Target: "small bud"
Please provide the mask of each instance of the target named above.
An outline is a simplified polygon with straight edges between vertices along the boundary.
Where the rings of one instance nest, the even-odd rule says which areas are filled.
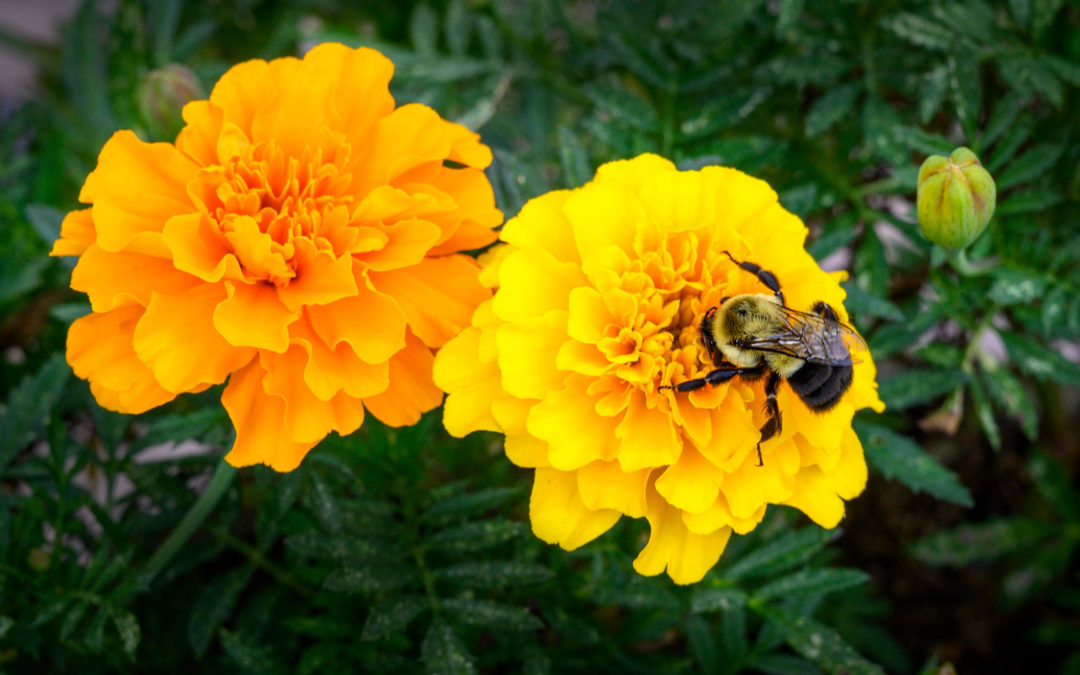
[[[973,152],[966,147],[955,149],[948,158],[937,155],[927,157],[918,174],[917,205],[918,217],[921,230],[928,239],[950,250],[962,249],[974,242],[984,231],[992,216],[996,205],[996,186],[992,177],[982,166]]]
[[[33,570],[37,572],[46,572],[50,566],[51,558],[50,553],[41,548],[34,548],[29,553],[27,558],[28,566]]]
[[[174,136],[183,125],[180,109],[189,101],[204,98],[203,90],[198,79],[191,70],[180,64],[170,64],[150,72],[139,86],[137,97],[139,112],[153,134],[165,137]]]

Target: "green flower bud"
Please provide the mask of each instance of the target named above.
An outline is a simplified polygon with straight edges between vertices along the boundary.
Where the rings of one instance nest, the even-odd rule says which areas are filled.
[[[139,86],[137,97],[139,112],[154,136],[173,137],[183,125],[181,109],[187,102],[205,97],[199,80],[191,70],[180,64],[170,64],[150,72]]]
[[[962,249],[974,242],[984,231],[992,216],[996,205],[996,185],[990,174],[983,168],[975,154],[966,147],[955,149],[948,158],[936,155],[928,157],[923,164],[918,175],[917,206],[919,225],[925,237],[947,249],[954,250]]]

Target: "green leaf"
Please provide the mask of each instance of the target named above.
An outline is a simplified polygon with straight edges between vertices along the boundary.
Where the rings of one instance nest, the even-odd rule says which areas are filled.
[[[806,136],[812,138],[829,129],[839,121],[851,113],[855,106],[862,85],[857,83],[848,83],[832,89],[816,100],[807,112],[805,120],[805,130]]]
[[[563,175],[563,182],[566,188],[574,188],[584,185],[592,176],[588,154],[575,134],[564,126],[560,126],[558,132],[558,149],[560,164]]]
[[[1039,63],[1059,77],[1076,87],[1080,87],[1080,65],[1072,61],[1064,59],[1054,55],[1044,54],[1039,57]]]
[[[515,561],[478,561],[461,563],[433,570],[434,579],[448,582],[452,587],[473,589],[518,587],[545,582],[555,575],[551,570],[538,564]]]
[[[1053,459],[1043,450],[1035,451],[1029,463],[1028,470],[1038,492],[1042,496],[1065,523],[1080,523],[1080,501],[1069,477],[1070,473],[1061,463]]]
[[[433,56],[437,53],[438,31],[438,17],[435,11],[428,4],[418,4],[409,17],[409,34],[412,45],[418,54],[429,57]]]
[[[466,675],[477,672],[473,658],[459,638],[449,626],[441,620],[437,618],[430,626],[421,645],[421,657],[425,667],[425,672],[431,675]]]
[[[502,519],[492,519],[475,522],[470,522],[454,527],[441,530],[425,541],[427,545],[432,548],[459,551],[476,551],[502,543],[523,535],[527,528],[523,523]]]
[[[756,599],[761,600],[830,593],[862,585],[869,581],[869,575],[860,570],[850,569],[807,569],[798,571],[765,584],[753,594]]]
[[[445,34],[448,48],[451,55],[459,57],[465,55],[472,33],[472,19],[465,0],[450,0],[446,7],[445,24]]]
[[[1048,280],[1045,275],[1033,271],[1006,267],[994,270],[995,281],[988,294],[989,299],[1001,305],[1028,304],[1043,296],[1046,290]]]
[[[982,93],[978,55],[973,52],[964,51],[949,57],[950,81],[951,96],[968,143],[975,143],[979,127],[979,118],[982,107]]]
[[[947,155],[954,149],[955,145],[943,137],[912,127],[900,126],[893,129],[892,133],[897,142],[901,143],[911,149],[928,155],[932,154]]]
[[[996,451],[1001,451],[1001,435],[989,398],[979,378],[971,378],[968,383],[972,395],[976,416],[992,448]]]
[[[899,322],[904,321],[906,317],[898,307],[887,299],[871,293],[850,282],[841,283],[847,293],[844,304],[849,314],[854,317],[867,316],[879,317]]]
[[[905,371],[881,381],[879,387],[879,395],[888,410],[900,410],[935,399],[965,384],[968,379],[967,374],[958,369],[922,368]]]
[[[946,51],[951,48],[953,40],[952,34],[948,29],[937,22],[916,14],[904,12],[888,17],[881,22],[883,26],[901,38],[915,45],[939,51]]]
[[[606,82],[596,82],[585,87],[583,93],[596,107],[599,113],[609,116],[612,122],[627,127],[651,133],[659,132],[660,125],[655,108],[647,101],[622,87],[618,87]]]
[[[767,653],[753,661],[754,670],[771,675],[814,675],[823,672],[812,663],[801,657],[793,655],[780,653]]]
[[[839,249],[848,245],[857,237],[859,232],[855,226],[840,228],[828,230],[811,242],[807,248],[808,252],[819,262]]]
[[[136,652],[141,638],[141,630],[138,620],[134,614],[128,611],[114,610],[111,614],[114,626],[120,638],[121,646],[128,658],[133,662],[135,661]]]
[[[1019,420],[1022,431],[1029,439],[1033,440],[1037,439],[1039,419],[1032,396],[1025,389],[1021,381],[1007,369],[999,366],[994,365],[982,368],[981,374],[986,381],[986,387],[992,399],[1008,413]]]
[[[725,578],[734,579],[768,576],[773,576],[804,563],[817,553],[836,532],[815,527],[809,527],[799,530],[789,531],[765,545],[751,552],[733,564],[724,575]]]
[[[864,446],[867,460],[888,479],[895,479],[915,492],[924,492],[941,499],[969,508],[974,504],[971,495],[954,474],[925,452],[911,440],[884,427],[856,420],[854,427]]]
[[[684,620],[683,625],[690,653],[701,672],[708,674],[721,672],[721,656],[710,624],[698,616],[691,615]]]
[[[747,611],[744,604],[740,604],[720,612],[720,642],[726,662],[736,662],[743,658],[750,650],[747,625]]]
[[[1065,358],[1055,350],[1039,343],[1030,338],[1010,332],[1002,332],[1001,335],[1011,359],[1023,371],[1039,379],[1048,379],[1071,387],[1080,387],[1080,367]]]
[[[946,565],[960,567],[977,562],[989,561],[1010,553],[1026,550],[1057,533],[1059,529],[1051,524],[1019,517],[998,519],[978,524],[969,524],[927,536],[914,543],[911,548],[912,555],[922,561],[932,565]]]
[[[8,616],[0,615],[0,640],[4,639],[8,633],[17,623],[15,620]]]
[[[238,632],[234,632],[223,629],[219,633],[220,643],[229,661],[241,670],[256,673],[266,673],[275,672],[276,659],[271,647],[257,643],[249,637]]]
[[[1033,124],[1029,119],[1023,117],[1010,126],[1008,131],[994,147],[993,152],[990,156],[989,161],[982,161],[986,169],[993,175],[997,175],[1001,169],[1029,139],[1033,130]],[[1003,190],[998,186],[999,193]]]
[[[36,233],[40,236],[42,241],[50,246],[60,237],[61,224],[66,214],[63,210],[44,204],[31,204],[26,207],[26,217]]]
[[[528,631],[541,629],[545,626],[539,619],[525,608],[508,605],[486,600],[466,598],[448,598],[440,600],[440,604],[446,611],[454,613],[461,622],[470,625],[478,626],[500,631]]]
[[[919,117],[921,122],[926,125],[941,106],[949,87],[949,71],[946,65],[941,65],[926,73],[921,79],[919,107]]]
[[[35,438],[42,434],[51,417],[54,408],[63,393],[72,372],[61,354],[54,354],[33,374],[25,377],[10,391],[0,411],[0,472]]]
[[[998,191],[1002,192],[1012,187],[1029,181],[1047,172],[1054,164],[1065,148],[1061,143],[1042,143],[1033,147],[1004,167],[995,179]]]
[[[304,494],[304,504],[310,510],[326,531],[337,534],[341,529],[341,516],[337,502],[328,485],[316,472],[309,472],[307,476],[309,484]]]
[[[412,595],[401,595],[391,597],[372,608],[365,623],[361,636],[361,641],[371,641],[384,639],[405,628],[425,610],[431,607],[429,600],[424,596]]]
[[[1029,100],[1041,95],[1055,107],[1061,107],[1064,100],[1064,88],[1055,71],[1046,65],[1040,60],[1024,54],[1006,54],[996,60],[1003,77],[1022,99]]]
[[[338,591],[350,593],[370,593],[394,590],[407,585],[416,579],[416,571],[411,566],[401,565],[387,565],[383,562],[376,562],[370,565],[347,566],[335,570],[328,575],[324,583],[325,588],[332,591]]]
[[[745,605],[748,598],[746,593],[736,588],[701,588],[694,590],[691,596],[690,607],[692,613],[705,613],[717,611],[730,611]]]
[[[1061,202],[1064,197],[1056,190],[1048,188],[1037,188],[1031,190],[1014,192],[997,205],[995,212],[998,216],[1047,210]]]
[[[446,499],[439,501],[426,510],[422,517],[426,519],[431,519],[448,516],[463,517],[480,513],[493,509],[519,494],[519,490],[515,488],[490,488]]]
[[[884,674],[884,670],[863,657],[838,634],[824,625],[806,616],[798,616],[776,607],[765,605],[757,605],[751,607],[779,628],[789,646],[804,657],[820,666],[826,671],[856,675]]]
[[[232,615],[239,597],[250,581],[253,570],[247,566],[234,569],[211,580],[193,604],[188,619],[187,631],[188,643],[197,656],[203,656],[208,648],[213,637],[221,625]]]
[[[984,149],[993,144],[1005,131],[1009,129],[1023,108],[1023,101],[1017,97],[1009,97],[996,103],[995,107],[979,139],[979,148]]]

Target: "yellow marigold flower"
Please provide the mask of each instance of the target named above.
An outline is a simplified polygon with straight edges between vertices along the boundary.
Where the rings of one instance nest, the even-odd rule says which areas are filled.
[[[93,312],[71,325],[67,360],[105,408],[134,414],[228,380],[222,399],[236,429],[236,442],[226,459],[238,466],[263,462],[280,471],[290,471],[330,431],[347,434],[361,426],[366,410],[389,425],[410,425],[442,399],[432,380],[433,352],[466,325],[476,306],[491,295],[478,281],[479,265],[461,252],[490,244],[502,219],[483,171],[492,155],[476,134],[421,105],[396,106],[388,90],[393,64],[376,51],[324,43],[300,59],[254,60],[234,66],[218,81],[208,100],[193,101],[183,108],[184,127],[174,144],[141,142],[131,131],[119,131],[106,143],[79,196],[90,207],[68,214],[52,255],[79,256],[70,285],[88,294]]]
[[[844,502],[863,491],[867,472],[862,447],[850,424],[856,408],[884,408],[876,393],[875,368],[868,352],[857,351],[852,386],[834,408],[823,414],[812,412],[784,382],[777,397],[784,421],[782,433],[761,445],[765,465],[758,466],[757,445],[765,418],[763,381],[735,380],[687,393],[657,388],[701,377],[713,369],[698,332],[702,316],[725,296],[768,292],[755,275],[738,268],[724,252],[772,271],[781,282],[787,306],[808,311],[817,300],[831,304],[844,322],[842,273],[824,273],[804,248],[805,225],[781,206],[767,183],[726,167],[681,172],[661,157],[645,155],[601,166],[594,181],[577,190],[552,192],[530,201],[501,231],[502,244],[482,258],[481,282],[498,289],[473,315],[471,326],[445,345],[435,359],[435,382],[448,392],[443,423],[454,436],[487,429],[505,434],[505,452],[516,465],[536,469],[530,507],[533,530],[541,539],[572,551],[608,530],[622,515],[649,520],[651,537],[633,564],[642,575],[667,574],[680,585],[697,581],[717,562],[732,532],[747,534],[762,520],[768,503],[795,506],[824,528],[835,527],[844,514]]]

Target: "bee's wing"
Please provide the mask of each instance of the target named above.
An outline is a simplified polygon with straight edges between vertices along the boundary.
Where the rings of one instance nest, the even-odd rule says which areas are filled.
[[[743,346],[747,348],[783,354],[799,358],[809,362],[830,365],[849,365],[856,362],[851,355],[852,350],[867,350],[866,344],[860,336],[847,326],[815,314],[803,312],[779,305],[782,318],[786,325],[785,331],[753,339]]]

